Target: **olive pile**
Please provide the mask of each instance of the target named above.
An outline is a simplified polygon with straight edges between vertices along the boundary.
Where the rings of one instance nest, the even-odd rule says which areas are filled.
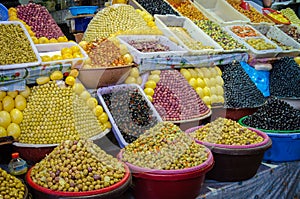
[[[272,21],[265,16],[259,12],[253,7],[250,5],[249,4],[250,8],[251,9],[247,10],[243,9],[240,5],[239,1],[231,0],[227,0],[228,3],[238,11],[244,15],[249,18],[252,23],[259,23],[263,22],[272,23]]]
[[[263,137],[259,136],[256,132],[250,130],[242,126],[236,122],[232,120],[224,118],[219,118],[214,121],[210,123],[207,124],[201,128],[198,129],[192,133],[191,132],[191,136],[201,141],[217,144],[232,145],[247,145],[259,143],[263,141]]]
[[[121,90],[114,89],[111,93],[102,95],[102,96],[112,115],[122,135],[126,142],[131,143],[136,139],[148,129],[154,126],[157,122],[157,117],[153,116],[153,112],[149,105],[148,105],[146,100],[139,90],[133,87],[125,87]]]
[[[33,167],[31,171],[30,176],[33,182],[45,188],[56,191],[75,192],[80,192],[98,190],[113,185],[122,180],[125,174],[125,170],[124,165],[115,158],[105,152],[92,142],[84,140],[66,140],[58,146],[47,156]]]
[[[7,199],[13,198],[16,199],[23,199],[25,196],[25,186],[20,179],[19,179],[14,176],[9,174],[4,170],[3,171],[0,167],[0,198]]]
[[[234,38],[221,28],[221,26],[211,21],[207,20],[197,20],[199,21],[194,21],[194,23],[221,46],[224,50],[225,50],[246,49],[246,47],[235,40]]]
[[[278,26],[278,28],[279,28],[284,32],[294,39],[296,41],[299,43],[300,43],[300,32],[296,26],[292,26],[285,25],[281,26]]]
[[[271,43],[266,42],[266,40],[262,38],[252,38],[250,39],[246,39],[245,41],[251,46],[255,49],[258,50],[267,50],[274,49],[277,47]]]
[[[179,14],[175,11],[173,9],[170,5],[163,0],[154,0],[156,1],[150,0],[137,0],[138,3],[144,8],[152,15],[157,14],[164,15],[169,14],[173,15],[177,15]]]
[[[103,131],[102,128],[106,128],[100,125],[96,117],[86,104],[86,102],[81,99],[79,95],[75,94],[71,87],[61,87],[54,81],[53,81],[46,84],[35,86],[31,90],[31,94],[27,100],[27,106],[23,112],[23,120],[20,125],[21,133],[19,140],[21,143],[36,144],[54,144],[59,143],[64,140],[69,139],[73,136],[79,136],[84,138],[88,138],[98,134]]]
[[[244,119],[243,123],[249,126],[256,128],[270,130],[300,130],[300,111],[296,109],[295,109],[287,103],[281,100],[274,98],[270,98],[268,101],[253,114]]]
[[[271,95],[279,97],[300,97],[300,68],[299,68],[297,63],[295,62],[293,58],[285,57],[277,61],[272,65],[273,67],[270,73],[270,91]]]
[[[229,108],[250,108],[257,107],[263,104],[266,100],[263,95],[258,89],[244,70],[238,62],[234,63],[232,63],[224,66],[224,70],[222,76],[224,83],[224,91],[225,103],[224,107]]]
[[[117,33],[118,31],[122,31],[140,29],[149,29],[146,22],[139,13],[137,13],[133,7],[125,4],[117,7],[110,6],[98,12],[95,17],[91,20],[84,34],[83,41],[92,41],[96,39],[102,39],[107,38],[113,34]]]
[[[158,112],[164,121],[173,121],[186,120],[195,118],[200,117],[208,113],[209,109],[203,102],[199,96],[196,92],[188,83],[184,77],[179,71],[175,70],[163,70],[160,74],[160,80],[157,84],[154,90],[153,100],[152,102]]]
[[[160,43],[159,40],[154,40],[147,39],[143,40],[132,40],[127,43],[129,44],[138,50],[138,51],[143,52],[157,52],[166,51],[170,51],[170,47]]]
[[[179,1],[169,0],[168,1],[171,5],[177,9],[180,14],[192,20],[207,20],[207,16],[206,18],[192,3],[188,1],[184,1],[179,3],[176,3]]]
[[[34,62],[38,60],[37,59],[35,54],[31,46],[30,42],[25,34],[24,30],[22,29],[20,25],[16,24],[0,24],[0,44],[1,48],[0,65],[6,65],[22,63]]]
[[[123,155],[122,160],[137,166],[145,168],[165,170],[175,170],[188,168],[200,165],[207,160],[208,153],[203,146],[195,143],[195,142],[183,132],[181,131],[179,127],[169,122],[160,122],[155,126],[147,131],[136,140],[132,143],[126,146]]]

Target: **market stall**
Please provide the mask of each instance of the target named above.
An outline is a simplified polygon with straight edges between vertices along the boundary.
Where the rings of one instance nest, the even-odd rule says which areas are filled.
[[[299,169],[300,151],[299,145],[300,125],[300,67],[299,20],[295,13],[287,9],[280,11],[262,8],[252,3],[220,0],[209,1],[158,0],[153,6],[148,0],[131,0],[121,3],[113,2],[100,10],[95,6],[70,8],[72,15],[68,20],[75,20],[88,15],[90,19],[85,25],[80,42],[69,41],[46,8],[38,4],[30,3],[2,11],[8,15],[0,19],[1,44],[4,53],[0,60],[0,150],[4,152],[0,159],[1,172],[0,178],[16,180],[16,187],[10,186],[4,181],[0,188],[0,196],[26,198],[28,194],[33,198],[227,198],[235,197],[296,198],[300,195]],[[18,160],[22,165],[22,172],[16,172]],[[23,181],[16,179],[10,174],[14,174]],[[20,194],[15,193],[19,188]]]

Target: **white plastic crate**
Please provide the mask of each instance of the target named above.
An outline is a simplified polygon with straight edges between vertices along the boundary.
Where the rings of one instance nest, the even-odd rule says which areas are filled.
[[[123,35],[117,37],[119,38],[121,43],[125,44],[127,46],[128,50],[133,57],[135,63],[139,64],[141,63],[143,59],[148,58],[165,57],[180,56],[187,54],[187,50],[176,44],[167,38],[167,37],[159,35]],[[132,40],[136,41],[141,40],[152,40],[159,41],[159,43],[169,47],[170,51],[150,52],[142,52],[138,50],[129,44],[128,42],[132,41]]]
[[[65,64],[70,63],[72,64],[72,68],[76,68],[79,69],[83,66],[84,62],[88,57],[87,53],[76,43],[74,42],[65,42],[61,43],[56,43],[40,44],[36,44],[36,47],[40,56],[48,55],[51,56],[56,55],[60,55],[61,49],[65,47],[69,48],[73,46],[78,46],[80,49],[80,51],[83,56],[83,58],[76,58],[63,60],[59,60],[46,62],[41,62],[42,65],[48,65],[50,66],[60,64]]]
[[[166,36],[175,38],[181,46],[182,46],[189,51],[189,54],[195,55],[208,54],[219,53],[223,52],[223,48],[203,31],[189,19],[185,17],[181,17],[172,15],[154,15],[156,25]],[[177,37],[175,33],[169,28],[171,27],[180,27],[184,28],[191,37],[193,39],[202,43],[202,45],[206,46],[210,46],[214,47],[214,49],[210,49],[194,50],[185,45],[184,41]]]
[[[233,8],[229,3],[224,0],[194,0],[194,3],[200,11],[204,14],[211,20],[216,22],[223,26],[223,25],[242,24],[250,23],[250,19],[245,16]]]
[[[283,56],[298,56],[300,53],[300,44],[293,39],[282,31],[277,27],[263,24],[259,25],[253,25],[254,29],[255,28],[259,31],[264,35],[265,35],[269,38],[274,39],[283,44],[287,46],[291,46],[295,49],[287,50],[283,50],[282,48],[282,52],[278,53],[277,57],[278,56],[282,57]]]
[[[114,91],[118,91],[123,90],[127,88],[132,89],[138,89],[140,94],[142,95],[144,100],[145,100],[152,111],[152,117],[155,117],[157,120],[157,122],[162,122],[162,120],[160,116],[153,105],[149,100],[143,91],[143,90],[139,85],[135,84],[120,84],[122,85],[118,85],[100,88],[97,91],[97,95],[100,101],[100,102],[108,116],[110,121],[112,125],[112,130],[118,142],[120,147],[123,148],[128,144],[123,137],[118,126],[115,121],[112,114],[104,100],[102,96],[103,95],[113,93]]]
[[[0,24],[9,24],[20,25],[24,32],[26,36],[30,43],[30,45],[36,56],[37,61],[35,62],[21,63],[5,65],[0,65],[0,70],[5,70],[14,69],[25,68],[27,67],[40,65],[41,61],[41,59],[37,50],[37,49],[34,44],[28,32],[25,27],[21,22],[15,21],[0,21]]]
[[[226,26],[225,29],[227,32],[235,38],[237,39],[248,48],[250,52],[253,56],[253,57],[258,58],[271,58],[276,57],[281,51],[282,53],[282,49],[279,47],[273,42],[269,40],[269,39],[262,35],[258,37],[248,37],[242,38],[238,36],[230,30],[232,26]],[[266,43],[269,43],[275,46],[275,49],[262,50],[258,50],[253,47],[246,42],[247,39],[251,39],[254,38],[260,38],[264,39]]]

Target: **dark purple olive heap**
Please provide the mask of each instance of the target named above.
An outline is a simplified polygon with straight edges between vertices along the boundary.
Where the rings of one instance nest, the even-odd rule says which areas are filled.
[[[37,38],[44,37],[49,38],[47,39],[54,38],[58,39],[57,38],[64,35],[60,28],[52,17],[51,15],[45,7],[38,4],[30,3],[26,5],[18,5],[17,10],[18,18],[24,21],[30,26],[32,30],[36,35]]]
[[[152,15],[157,14],[165,15],[168,14],[177,15],[179,14],[175,11],[173,9],[170,5],[163,0],[154,0],[156,1],[150,0],[137,0],[138,3],[144,8]]]
[[[225,65],[222,77],[224,81],[224,93],[225,101],[224,108],[252,108],[257,107],[263,104],[266,100],[263,95],[258,89],[247,74],[243,69],[239,63],[230,63],[232,64]]]
[[[103,95],[101,96],[104,98],[105,102],[109,109],[122,135],[126,142],[131,143],[136,139],[148,129],[152,127],[158,122],[156,117],[154,117],[152,109],[148,106],[147,102],[144,97],[139,91],[138,89],[134,88],[125,88],[125,86],[123,90],[116,90],[111,93]]]
[[[160,72],[160,80],[155,88],[152,102],[157,110],[164,121],[176,121],[193,119],[204,115],[208,113],[209,109],[203,102],[195,91],[188,83],[182,75],[176,70],[165,70]]]
[[[281,97],[300,97],[300,69],[298,65],[294,60],[293,58],[285,57],[278,61],[273,64],[273,68],[270,73],[270,92],[272,96]]]
[[[270,130],[300,130],[300,111],[295,109],[287,103],[281,100],[274,98],[270,98],[267,102],[266,104],[261,107],[253,114],[246,118],[246,119],[242,122],[248,126],[261,129]]]
[[[153,52],[168,51],[170,50],[169,46],[164,45],[162,44],[157,40],[152,40],[148,39],[150,40],[132,40],[129,42],[128,43],[139,51],[142,52]]]

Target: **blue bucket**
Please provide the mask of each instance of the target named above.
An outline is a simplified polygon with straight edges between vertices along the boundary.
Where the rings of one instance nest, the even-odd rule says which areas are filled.
[[[2,4],[0,2],[0,21],[7,21],[9,17],[8,15],[8,11],[6,7]]]

